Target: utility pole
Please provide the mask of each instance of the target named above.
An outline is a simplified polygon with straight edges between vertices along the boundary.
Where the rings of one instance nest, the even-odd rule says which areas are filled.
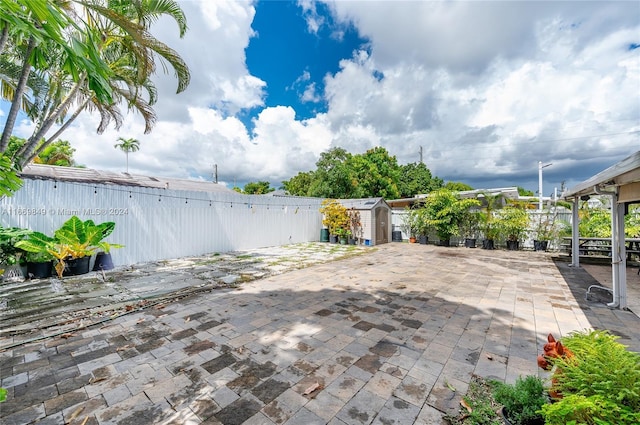
[[[218,184],[218,175],[217,164],[214,164],[214,170],[213,175],[214,179],[214,183]]]
[[[420,163],[423,163],[423,148],[424,147],[420,146],[419,153],[420,159]]]
[[[538,193],[539,197],[539,211],[543,211],[543,188],[542,169],[552,165],[551,163],[543,165],[541,160],[538,163],[539,185],[539,189]]]

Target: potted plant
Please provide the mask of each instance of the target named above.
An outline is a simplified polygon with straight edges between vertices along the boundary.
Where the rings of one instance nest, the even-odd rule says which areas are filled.
[[[461,199],[456,192],[443,188],[432,192],[428,195],[424,202],[425,216],[425,221],[434,228],[437,233],[441,245],[445,246],[449,246],[450,237],[459,235],[459,225],[465,213],[469,208],[480,205],[478,200],[469,198],[465,199]]]
[[[349,237],[351,233],[349,229],[341,228],[339,228],[335,230],[339,243],[342,245],[346,245]]]
[[[362,225],[360,216],[360,212],[354,208],[352,208],[348,211],[349,221],[349,227],[350,231],[349,244],[354,245],[356,244],[358,239],[362,236]]]
[[[495,211],[502,207],[504,195],[500,193],[493,195],[487,191],[478,195],[478,197],[481,203],[480,222],[480,229],[484,238],[482,244],[482,249],[494,249],[494,243],[499,235],[499,230],[495,222]]]
[[[416,243],[416,237],[418,229],[418,224],[419,214],[417,209],[411,209],[407,207],[404,213],[401,217],[402,222],[401,227],[405,234],[409,236],[409,243]]]
[[[27,277],[44,278],[51,276],[52,264],[55,258],[54,253],[56,250],[56,240],[40,232],[35,231],[30,233],[27,238],[16,243],[16,247],[26,252],[27,270]]]
[[[493,381],[493,395],[496,401],[503,406],[502,411],[503,416],[507,424],[516,425],[544,425],[545,421],[541,413],[541,407],[549,402],[543,380],[533,375],[529,375],[523,378],[519,377],[514,384],[508,384],[497,381]]]
[[[518,250],[520,241],[526,234],[529,224],[529,216],[525,210],[514,206],[507,206],[498,212],[497,219],[497,223],[500,236],[506,241],[507,249],[512,250]]]
[[[470,209],[464,213],[459,225],[460,234],[465,238],[465,247],[470,248],[475,248],[478,235],[480,228],[480,213],[477,211],[473,211]]]
[[[322,224],[329,229],[330,238],[330,242],[336,243],[338,238],[338,229],[348,228],[349,224],[349,216],[346,208],[335,199],[327,199],[322,202],[321,207],[319,211],[323,214]]]
[[[0,274],[4,278],[22,278],[22,271],[20,265],[21,258],[24,251],[15,245],[20,241],[29,236],[31,232],[30,230],[19,228],[6,228],[0,227]]]
[[[43,252],[35,253],[27,252],[25,256],[27,271],[27,278],[34,279],[48,278],[52,276],[53,263],[54,257],[48,252]]]
[[[428,237],[430,230],[431,232],[432,227],[426,215],[426,211],[424,208],[416,209],[416,231],[418,236],[418,240],[420,244],[428,244]]]
[[[556,239],[558,235],[558,231],[556,220],[558,213],[547,210],[547,211],[539,213],[533,232],[534,246],[534,251],[546,251],[550,241]]]

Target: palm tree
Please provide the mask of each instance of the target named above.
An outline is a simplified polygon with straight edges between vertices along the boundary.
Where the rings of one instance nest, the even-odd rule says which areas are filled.
[[[44,37],[44,44],[50,44],[40,57],[46,57],[47,66],[39,70],[46,76],[49,86],[38,109],[30,116],[36,125],[34,133],[13,158],[20,165],[30,162],[39,152],[56,139],[83,110],[96,110],[103,117],[97,130],[100,134],[113,119],[117,130],[122,122],[121,104],[141,112],[146,124],[145,133],[150,132],[156,119],[152,106],[158,97],[150,78],[154,75],[158,58],[165,70],[167,63],[172,67],[178,80],[178,93],[187,87],[190,77],[188,67],[175,51],[152,36],[149,31],[150,26],[162,16],[169,16],[178,23],[180,37],[186,33],[186,17],[175,0],[140,0],[128,2],[109,2],[102,0],[87,2],[80,0],[72,0],[84,13],[69,13],[69,17],[77,19],[70,24],[71,32],[91,52],[79,56],[93,58],[107,69],[107,74],[101,74],[96,66],[75,66],[70,68],[86,71],[70,73],[66,45],[58,45]],[[9,26],[11,15],[0,13],[0,31]],[[62,124],[59,130],[50,137],[44,138],[55,122]],[[0,36],[0,47],[3,42],[4,31]],[[0,152],[4,151],[2,141],[0,141]],[[10,2],[14,0],[0,0],[0,3]],[[30,0],[15,0],[24,3]],[[18,98],[16,93],[11,103]]]
[[[114,145],[114,148],[118,148],[125,152],[126,156],[126,171],[128,174],[128,158],[129,152],[135,152],[139,150],[140,146],[140,142],[136,139],[132,138],[126,139],[122,137],[117,138],[121,142]]]

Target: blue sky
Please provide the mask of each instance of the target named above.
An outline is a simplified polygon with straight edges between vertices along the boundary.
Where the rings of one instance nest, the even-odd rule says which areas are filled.
[[[119,137],[140,139],[142,148],[129,156],[129,169],[139,174],[210,179],[214,163],[218,165],[218,180],[230,186],[266,179],[274,186],[302,171],[312,170],[321,153],[337,145],[355,154],[382,145],[403,164],[418,161],[421,146],[424,161],[434,174],[448,181],[462,181],[476,188],[519,186],[535,191],[538,184],[538,161],[554,164],[543,171],[546,196],[563,183],[569,188],[640,149],[640,22],[640,2],[625,1],[545,2],[464,1],[295,1],[285,2],[188,0],[180,3],[188,19],[189,32],[179,40],[175,23],[161,20],[153,29],[155,35],[180,53],[192,71],[191,85],[177,96],[175,79],[158,68],[158,121],[151,135],[143,135],[144,123],[138,115],[128,114],[120,131],[109,127],[101,136],[95,133],[99,116],[84,113],[62,136],[75,147],[77,160],[91,168],[124,171],[125,155],[112,147]],[[22,120],[14,133],[28,137],[33,124]]]
[[[327,111],[327,103],[322,96],[324,89],[323,79],[327,73],[334,74],[339,71],[339,60],[350,58],[355,50],[366,49],[367,40],[359,36],[354,25],[336,23],[331,16],[325,4],[317,4],[316,11],[325,21],[315,34],[310,32],[302,9],[293,2],[281,1],[266,1],[257,3],[255,17],[252,23],[252,27],[256,34],[251,40],[246,50],[246,64],[250,73],[266,82],[265,107],[274,107],[281,105],[295,105],[296,119],[301,120],[308,119]],[[252,126],[251,119],[256,118],[260,108],[254,108],[247,112],[249,119],[242,120],[248,127]]]

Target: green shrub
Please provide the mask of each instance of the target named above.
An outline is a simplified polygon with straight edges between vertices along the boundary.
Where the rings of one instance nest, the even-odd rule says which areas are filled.
[[[507,384],[497,381],[493,382],[494,389],[493,396],[497,402],[504,406],[505,414],[513,425],[530,425],[544,423],[540,410],[548,401],[543,381],[536,376],[529,375],[524,378],[520,377],[517,379],[515,384]]]
[[[563,344],[574,353],[574,357],[555,359],[559,372],[554,375],[555,381],[554,386],[564,397],[553,404],[543,406],[542,411],[548,425],[571,424],[611,424],[628,425],[640,423],[640,354],[626,350],[625,346],[615,341],[618,338],[604,331],[592,331],[571,334],[563,339]]]

